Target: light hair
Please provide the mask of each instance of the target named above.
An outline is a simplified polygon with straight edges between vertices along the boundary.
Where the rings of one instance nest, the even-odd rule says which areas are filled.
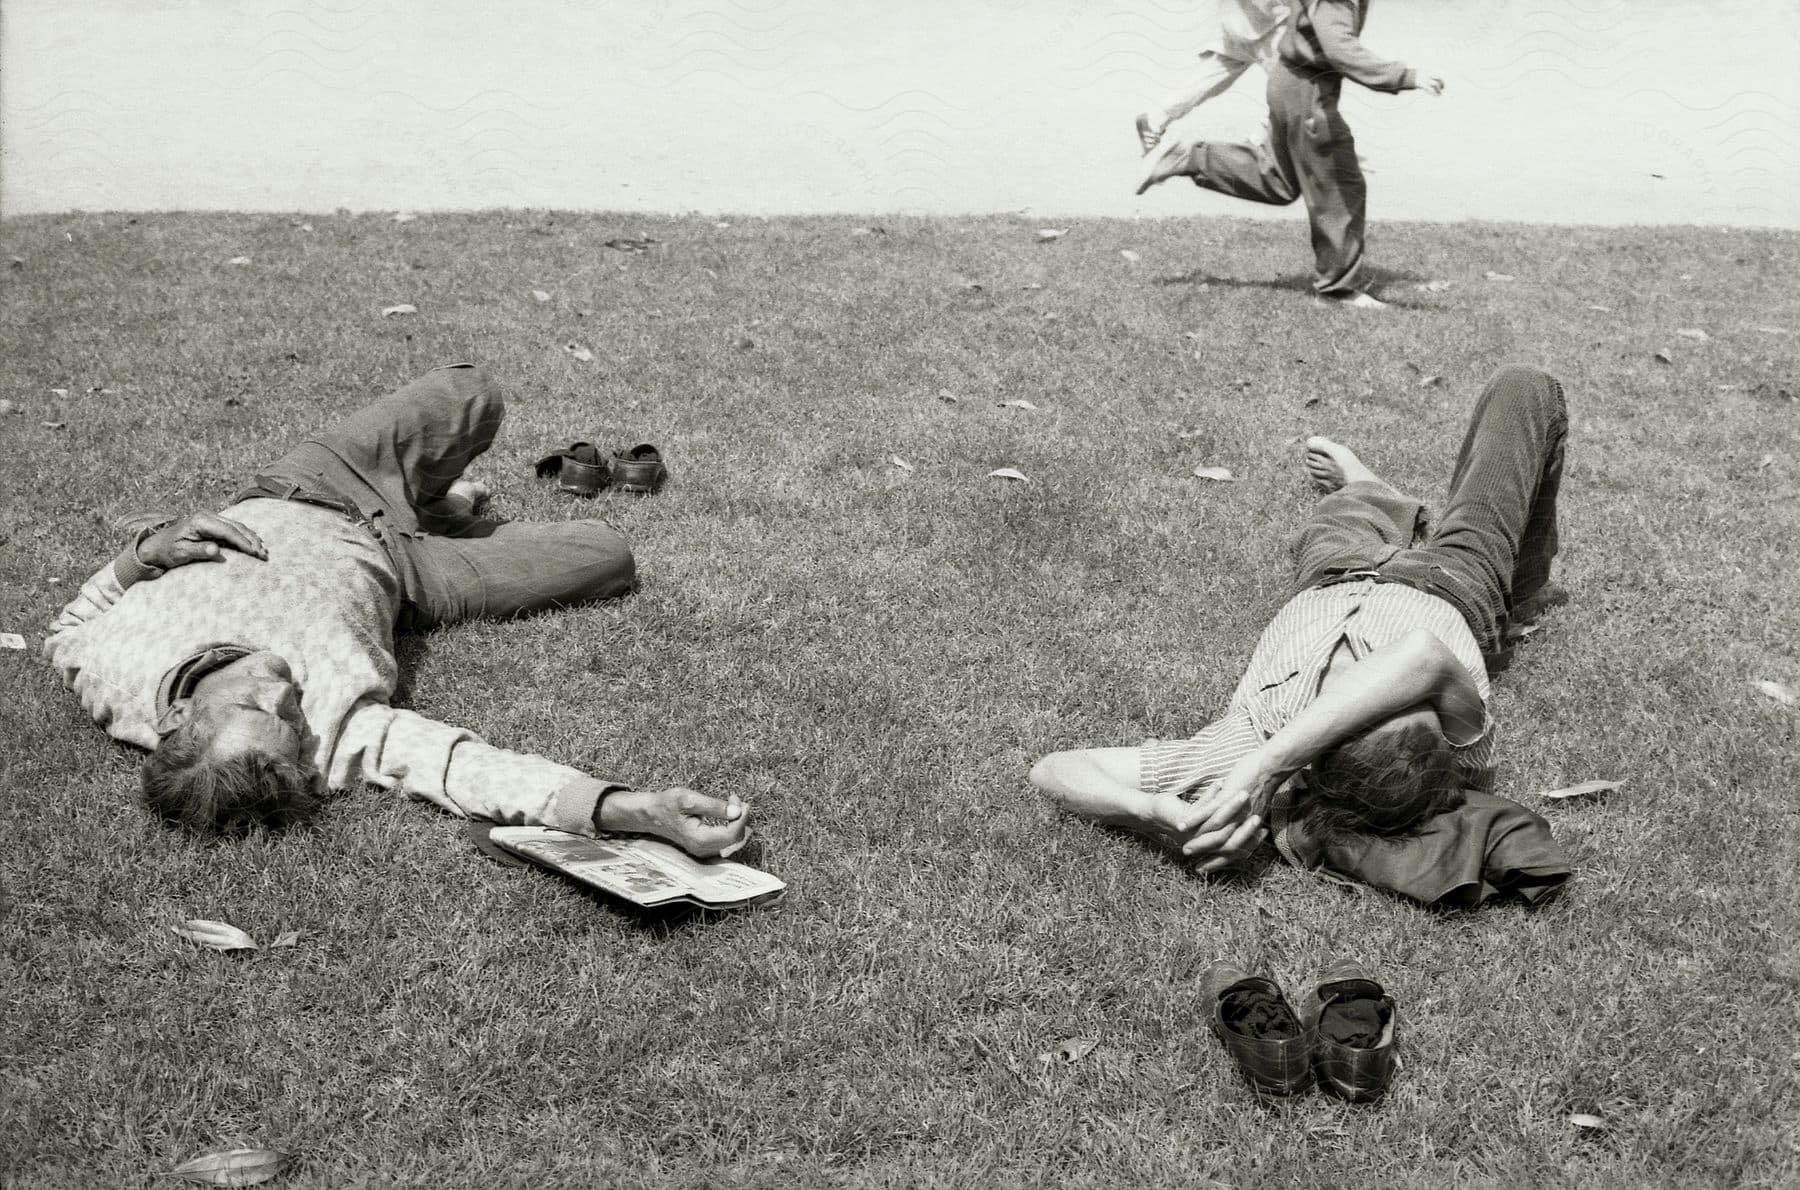
[[[200,731],[197,717],[164,736],[141,769],[141,788],[148,809],[168,821],[196,833],[243,834],[258,826],[280,830],[309,818],[324,800],[323,779],[313,765],[252,750],[220,757],[211,753],[211,739]]]

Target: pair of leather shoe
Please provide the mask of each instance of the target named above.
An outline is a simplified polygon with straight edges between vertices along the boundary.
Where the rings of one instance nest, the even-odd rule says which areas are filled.
[[[1211,1028],[1252,1086],[1266,1095],[1290,1095],[1306,1090],[1316,1081],[1323,1091],[1355,1103],[1379,1098],[1393,1080],[1396,1022],[1395,1003],[1355,960],[1339,958],[1330,962],[1300,1015],[1295,1014],[1276,983],[1267,977],[1251,975],[1230,963],[1220,962],[1209,967],[1203,982],[1204,1002]]]
[[[647,443],[636,446],[627,451],[614,451],[609,459],[603,458],[597,448],[589,442],[577,441],[568,447],[546,456],[536,463],[536,472],[541,479],[555,474],[560,489],[582,497],[593,497],[604,487],[615,485],[622,491],[645,494],[657,491],[667,477],[667,469],[657,448]]]

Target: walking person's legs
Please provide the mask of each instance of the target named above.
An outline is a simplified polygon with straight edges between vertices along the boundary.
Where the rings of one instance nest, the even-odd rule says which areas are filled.
[[[1351,131],[1338,110],[1338,94],[1342,80],[1332,75],[1319,80],[1303,80],[1282,66],[1274,73],[1292,81],[1283,85],[1295,88],[1296,103],[1303,93],[1309,101],[1301,126],[1290,144],[1296,181],[1307,207],[1315,264],[1314,291],[1322,296],[1340,298],[1361,294],[1367,285],[1363,267],[1367,191]]]

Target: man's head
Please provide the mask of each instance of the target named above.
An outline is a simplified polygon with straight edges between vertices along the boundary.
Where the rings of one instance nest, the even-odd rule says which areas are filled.
[[[323,798],[324,784],[310,753],[315,742],[301,713],[300,693],[285,659],[265,650],[240,657],[200,677],[190,696],[173,702],[161,725],[163,737],[142,770],[142,788],[149,807],[165,818],[193,830],[238,833],[258,825],[281,828],[308,816]]]
[[[1421,706],[1391,718],[1346,741],[1318,758],[1307,772],[1308,795],[1301,799],[1299,815],[1309,831],[1324,842],[1356,835],[1400,836],[1415,832],[1431,817],[1455,806],[1461,797],[1450,746],[1442,732],[1435,712]]]

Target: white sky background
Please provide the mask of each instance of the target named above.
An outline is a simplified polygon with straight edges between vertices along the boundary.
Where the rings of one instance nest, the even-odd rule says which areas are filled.
[[[1134,199],[1134,113],[1182,84],[1217,23],[1209,0],[397,0],[0,0],[0,212],[75,209],[413,210],[505,206],[724,213],[1030,211],[1035,217],[1212,213],[1298,215],[1203,194],[1181,182]],[[1365,43],[1449,80],[1445,97],[1378,96],[1347,85],[1345,109],[1369,166],[1373,218],[1800,226],[1800,0],[1375,0]],[[1260,75],[1197,117],[1214,136],[1253,131],[1262,114]]]

